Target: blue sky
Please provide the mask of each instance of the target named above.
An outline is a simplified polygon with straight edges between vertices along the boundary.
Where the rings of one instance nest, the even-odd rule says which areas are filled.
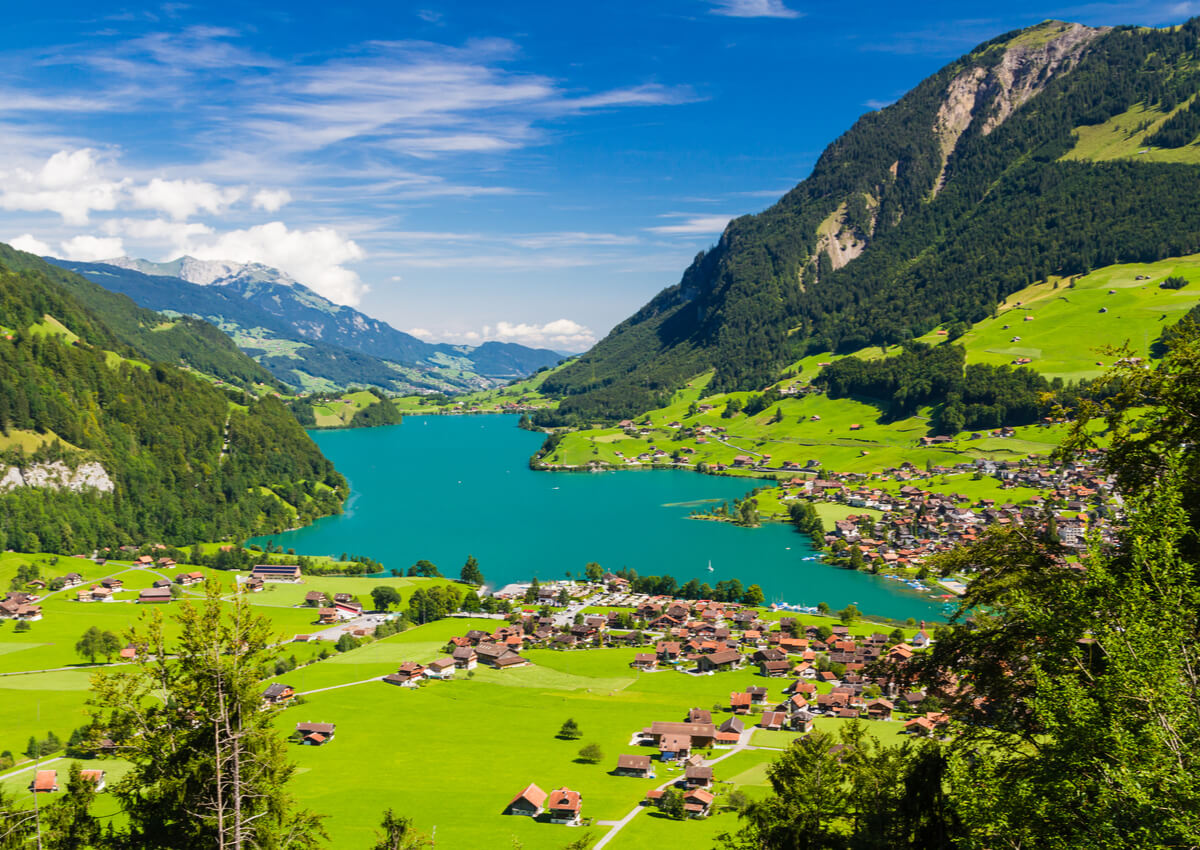
[[[866,110],[883,107],[953,58],[997,34],[1053,17],[1093,24],[1174,24],[1200,12],[1200,2],[1008,3],[831,4],[788,0],[682,0],[578,2],[227,2],[102,4],[62,1],[7,9],[0,33],[0,237],[28,250],[88,260],[126,254],[160,260],[182,255],[274,264],[320,292],[427,338],[463,342],[500,339],[573,351],[584,348],[678,277],[693,256],[714,242],[730,217],[763,209],[807,174],[822,149]]]

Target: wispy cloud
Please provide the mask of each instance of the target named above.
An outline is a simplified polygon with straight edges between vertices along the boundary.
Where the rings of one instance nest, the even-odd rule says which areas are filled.
[[[514,342],[528,346],[575,352],[583,351],[595,344],[597,337],[593,330],[571,319],[562,318],[547,322],[516,322],[501,320],[473,330],[443,330],[437,331],[421,327],[409,328],[407,332],[428,341],[476,345],[486,341]]]
[[[765,17],[772,18],[801,18],[802,13],[787,7],[782,0],[710,0],[714,7],[709,11],[714,14],[732,17],[751,18]]]
[[[720,234],[734,216],[728,215],[695,215],[684,213],[669,213],[660,217],[667,218],[681,219],[676,223],[645,228],[648,232],[664,235],[679,235],[690,236],[710,234]]]

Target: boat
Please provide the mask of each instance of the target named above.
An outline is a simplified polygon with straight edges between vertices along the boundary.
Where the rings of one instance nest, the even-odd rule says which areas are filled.
[[[713,567],[710,560],[708,563],[707,567],[707,571],[710,572],[714,572]]]

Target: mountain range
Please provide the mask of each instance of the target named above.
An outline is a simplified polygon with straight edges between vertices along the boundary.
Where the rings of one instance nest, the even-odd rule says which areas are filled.
[[[1055,21],[996,37],[943,68],[887,108],[867,113],[822,153],[810,175],[764,212],[730,221],[715,247],[698,255],[675,285],[668,287],[586,353],[542,382],[542,391],[562,398],[558,410],[539,413],[539,425],[571,425],[624,418],[661,406],[689,379],[711,369],[710,392],[761,389],[798,368],[803,357],[826,352],[842,354],[905,342],[940,328],[961,328],[992,315],[1004,298],[1038,280],[1076,275],[1113,263],[1153,261],[1200,251],[1200,19],[1162,30],[1135,27],[1097,28]]]
[[[395,392],[480,390],[539,371],[564,359],[560,353],[511,343],[487,342],[477,347],[428,343],[347,306],[337,305],[278,270],[264,265],[200,260],[186,256],[163,264],[124,257],[94,264],[47,258],[51,262],[73,271],[152,310],[204,318],[228,333],[237,345],[279,380],[304,390],[331,390],[353,385],[372,386]]]

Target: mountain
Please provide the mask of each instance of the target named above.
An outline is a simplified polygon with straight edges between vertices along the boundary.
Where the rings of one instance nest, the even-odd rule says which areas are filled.
[[[765,212],[732,220],[713,249],[699,254],[678,283],[664,290],[588,352],[543,383],[543,391],[563,397],[558,411],[539,414],[539,424],[573,424],[626,417],[664,404],[692,376],[713,369],[710,392],[763,388],[810,354],[853,352],[872,345],[901,343],[940,327],[960,327],[991,315],[1003,298],[1038,280],[1076,275],[1110,264],[1186,255],[1200,250],[1200,19],[1171,29],[1101,28],[1051,21],[989,41],[927,79],[890,107],[866,114],[823,152],[810,175]]]
[[[97,264],[50,260],[114,291],[127,295],[146,308],[207,318],[229,333],[238,345],[280,380],[305,389],[330,389],[352,385],[369,385],[397,391],[436,390],[452,392],[490,387],[509,379],[522,377],[563,359],[555,352],[512,344],[489,343],[478,348],[428,343],[349,307],[334,304],[278,270],[259,264],[242,264],[185,257],[163,264],[123,257]]]
[[[253,534],[275,532],[338,511],[347,492],[346,483],[279,400],[269,393],[258,397],[232,387],[222,387],[176,364],[143,357],[141,336],[161,334],[178,325],[161,315],[153,323],[162,330],[138,331],[133,321],[116,328],[75,292],[95,294],[90,283],[27,254],[5,250],[0,253],[0,499],[0,548],[67,553],[151,541],[182,545],[204,540],[240,539]],[[123,297],[105,293],[105,298],[120,299],[140,321],[144,313]]]
[[[101,320],[119,343],[128,347],[147,360],[183,365],[211,378],[245,388],[261,385],[274,389],[284,388],[272,375],[237,348],[227,336],[208,322],[187,316],[168,318],[149,309],[141,308],[128,297],[113,292],[82,277],[50,264],[37,257],[0,244],[0,264],[9,269],[28,272],[32,277],[43,277],[63,288]]]

